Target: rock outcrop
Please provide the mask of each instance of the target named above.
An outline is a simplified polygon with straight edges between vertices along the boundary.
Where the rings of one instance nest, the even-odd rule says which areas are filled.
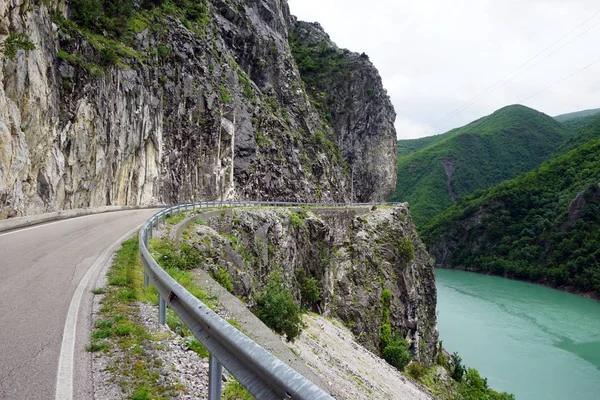
[[[394,190],[396,185],[397,144],[394,123],[396,115],[378,72],[365,53],[360,54],[344,49],[339,49],[319,24],[294,20],[290,36],[293,54],[298,64],[300,72],[310,94],[326,118],[334,129],[335,141],[353,171],[354,187],[354,197],[356,201],[385,200]]]
[[[206,219],[205,224],[193,225],[185,239],[203,254],[205,268],[216,275],[226,270],[233,284],[233,292],[252,306],[266,284],[272,272],[281,269],[284,280],[295,293],[297,300],[301,302],[300,277],[314,278],[318,284],[320,296],[318,301],[305,305],[322,314],[339,318],[349,327],[360,343],[373,352],[379,354],[381,326],[385,323],[384,288],[391,292],[389,320],[392,330],[401,333],[410,344],[417,361],[432,365],[437,353],[436,292],[432,262],[417,234],[408,214],[408,205],[404,204],[396,208],[380,207],[372,211],[368,208],[339,210],[335,209],[259,209],[226,211]]]
[[[395,151],[395,140],[387,124],[394,114],[374,67],[360,69],[360,78],[331,99],[337,111],[350,96],[356,100],[346,114],[363,113],[343,122],[339,117],[328,123],[306,93],[288,42],[288,31],[298,26],[284,0],[215,0],[194,2],[193,9],[185,9],[187,2],[178,0],[172,8],[160,6],[161,1],[142,1],[146,8],[134,10],[120,36],[67,19],[71,14],[69,4],[61,0],[34,2],[18,1],[0,3],[0,43],[14,33],[24,33],[36,47],[33,51],[18,50],[13,60],[3,55],[0,64],[0,218],[88,206],[170,203],[200,199],[234,198],[325,201],[348,201],[352,195],[352,166],[357,201],[382,200],[393,186],[388,176],[395,177],[395,158],[381,155]],[[373,100],[362,92],[371,81],[374,89]],[[353,129],[342,128],[351,121]]]

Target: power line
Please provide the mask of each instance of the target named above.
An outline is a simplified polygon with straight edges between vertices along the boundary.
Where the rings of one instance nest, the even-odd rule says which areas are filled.
[[[489,92],[505,85],[523,73],[534,67],[572,42],[600,24],[600,22],[590,27],[545,56],[545,57],[528,66],[527,65],[533,61],[584,25],[600,14],[600,10],[565,34],[548,46],[529,59],[514,71],[485,89],[485,90],[472,98],[466,103],[454,110],[444,117],[436,122],[431,128],[435,128],[451,117],[465,110],[477,102],[482,97]]]
[[[553,84],[545,88],[526,98],[519,102],[519,103],[523,103],[528,100],[535,97],[540,94],[551,88],[576,75],[581,72],[598,63],[600,63],[600,59],[599,59],[595,61],[578,70],[563,78],[559,80]]]

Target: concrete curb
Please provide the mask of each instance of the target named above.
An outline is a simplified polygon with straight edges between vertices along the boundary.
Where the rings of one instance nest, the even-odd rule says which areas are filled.
[[[102,213],[130,210],[145,209],[159,209],[166,208],[166,205],[157,205],[153,206],[107,206],[88,208],[65,210],[55,212],[12,218],[0,221],[0,233],[36,225],[54,221]]]

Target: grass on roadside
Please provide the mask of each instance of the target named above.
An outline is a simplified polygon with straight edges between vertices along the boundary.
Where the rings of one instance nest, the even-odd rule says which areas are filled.
[[[160,372],[161,360],[149,351],[153,342],[164,338],[161,334],[151,334],[139,320],[138,311],[138,301],[158,305],[158,293],[153,286],[143,287],[143,268],[139,256],[138,240],[134,238],[123,243],[121,248],[115,255],[112,266],[107,274],[107,288],[97,288],[92,291],[96,294],[105,294],[101,301],[101,308],[98,319],[94,322],[90,343],[85,349],[94,352],[117,353],[117,357],[111,357],[107,368],[114,376],[123,393],[127,393],[130,399],[168,399],[186,390],[181,384],[168,382],[161,377]],[[168,323],[172,330],[186,338],[187,347],[205,358],[209,354],[173,312],[168,309]],[[192,275],[172,265],[166,271],[189,291],[208,305],[214,307],[209,296],[194,285]]]
[[[234,380],[234,381],[226,385],[223,391],[222,400],[253,400],[255,399],[239,382]]]

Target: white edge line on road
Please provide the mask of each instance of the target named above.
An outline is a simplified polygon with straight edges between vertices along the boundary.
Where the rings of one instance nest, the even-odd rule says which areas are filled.
[[[68,311],[64,329],[57,373],[56,385],[55,400],[73,400],[73,383],[74,355],[78,314],[83,293],[91,278],[103,264],[107,262],[112,254],[120,244],[133,234],[140,229],[141,223],[139,226],[122,236],[110,245],[97,259],[88,270],[80,282],[72,298]]]

